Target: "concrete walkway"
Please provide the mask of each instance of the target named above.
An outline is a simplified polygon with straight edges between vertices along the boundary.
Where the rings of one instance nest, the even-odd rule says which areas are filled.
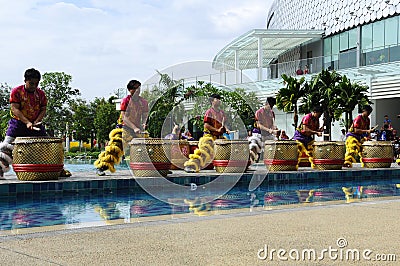
[[[276,210],[238,213],[203,217],[189,216],[172,220],[140,223],[85,229],[60,231],[36,234],[0,237],[0,253],[1,265],[315,265],[319,264],[336,265],[400,265],[400,235],[399,231],[400,207],[400,199],[359,202],[358,203],[329,205]],[[378,254],[396,254],[398,262],[388,262],[368,261],[363,258],[363,251],[371,260]],[[286,257],[289,261],[280,261],[276,252],[272,253],[273,261],[269,258],[262,260],[257,257],[264,257],[266,244],[269,256],[272,249],[283,249],[288,251],[280,257]],[[308,253],[314,249],[317,257],[324,257],[319,262],[308,260]],[[298,251],[300,260],[304,252],[306,260],[295,261],[288,256],[295,257]],[[360,251],[360,261],[352,261],[353,255]],[[346,253],[350,254],[351,261],[346,259]],[[325,248],[329,251],[321,254]],[[343,255],[340,260],[340,251]]]

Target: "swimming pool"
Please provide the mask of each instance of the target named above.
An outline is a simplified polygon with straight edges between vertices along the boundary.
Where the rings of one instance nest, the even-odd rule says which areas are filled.
[[[64,160],[64,168],[68,170],[73,173],[76,172],[94,172],[96,169],[93,164],[95,160]],[[118,165],[114,165],[117,170],[125,170],[129,169],[129,166],[127,162],[123,161]],[[10,174],[14,175],[16,173],[12,170],[12,166],[10,169],[9,175]]]
[[[93,193],[64,194],[28,195],[22,197],[4,198],[0,201],[0,235],[26,233],[38,228],[44,231],[128,223],[132,223],[157,219],[166,220],[179,217],[215,215],[223,213],[237,212],[264,211],[289,207],[296,207],[359,202],[383,198],[387,199],[400,198],[400,179],[386,181],[380,180],[371,180],[363,182],[338,182],[327,185],[309,184],[264,185],[250,192],[247,186],[239,184],[227,193],[210,202],[203,198],[187,200],[184,195],[169,195],[168,201],[160,201],[143,192],[132,189]],[[216,195],[210,195],[211,199]]]

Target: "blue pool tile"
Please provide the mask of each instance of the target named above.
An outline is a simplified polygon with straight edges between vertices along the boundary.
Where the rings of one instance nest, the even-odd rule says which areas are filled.
[[[55,182],[55,191],[59,192],[63,190],[63,184],[65,184],[61,182],[57,182],[56,184]]]
[[[43,192],[47,192],[48,190],[48,183],[46,182],[42,183],[40,185],[40,191]]]
[[[8,195],[9,191],[9,185],[7,184],[2,184],[4,185],[0,185],[0,195]]]
[[[31,183],[27,183],[26,185],[25,183],[24,192],[24,193],[28,194],[32,194],[33,190],[33,184]]]
[[[53,182],[49,182],[48,185],[48,192],[54,192],[55,188],[55,183]]]
[[[36,183],[33,184],[33,189],[32,190],[34,193],[39,192],[40,192],[40,184]]]
[[[12,193],[16,193],[16,184],[9,184],[9,191],[7,192]]]

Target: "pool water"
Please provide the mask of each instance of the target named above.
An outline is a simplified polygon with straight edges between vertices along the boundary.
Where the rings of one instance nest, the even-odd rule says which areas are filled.
[[[188,200],[182,195],[170,195],[167,202],[160,201],[141,191],[127,190],[119,190],[112,192],[71,194],[67,195],[52,194],[44,195],[33,195],[15,198],[5,198],[0,201],[0,235],[9,233],[18,234],[22,228],[36,228],[40,227],[50,231],[53,226],[59,226],[63,229],[106,225],[112,223],[131,223],[153,219],[171,219],[175,217],[214,215],[229,212],[234,212],[264,211],[289,207],[323,205],[333,203],[348,203],[366,201],[381,198],[400,199],[400,179],[385,181],[351,182],[335,183],[324,186],[314,184],[302,185],[297,184],[283,185],[262,186],[253,191],[248,191],[248,186],[238,185],[226,194],[219,197],[215,200],[209,202],[203,199]]]
[[[68,170],[73,173],[78,172],[94,172],[96,169],[93,164],[95,160],[65,160],[64,163],[64,168]],[[116,170],[128,170],[129,166],[127,162],[123,161],[118,165],[115,165]],[[14,175],[15,173],[12,169],[12,167],[10,167],[10,172],[8,173]]]

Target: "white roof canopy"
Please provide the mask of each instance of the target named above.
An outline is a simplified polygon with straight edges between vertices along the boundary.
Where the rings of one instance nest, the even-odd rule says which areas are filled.
[[[213,61],[213,68],[218,70],[241,69],[251,69],[263,67],[267,67],[271,60],[277,59],[280,54],[295,47],[307,42],[321,39],[324,32],[323,30],[279,30],[253,29],[234,40],[222,49],[215,57]]]

